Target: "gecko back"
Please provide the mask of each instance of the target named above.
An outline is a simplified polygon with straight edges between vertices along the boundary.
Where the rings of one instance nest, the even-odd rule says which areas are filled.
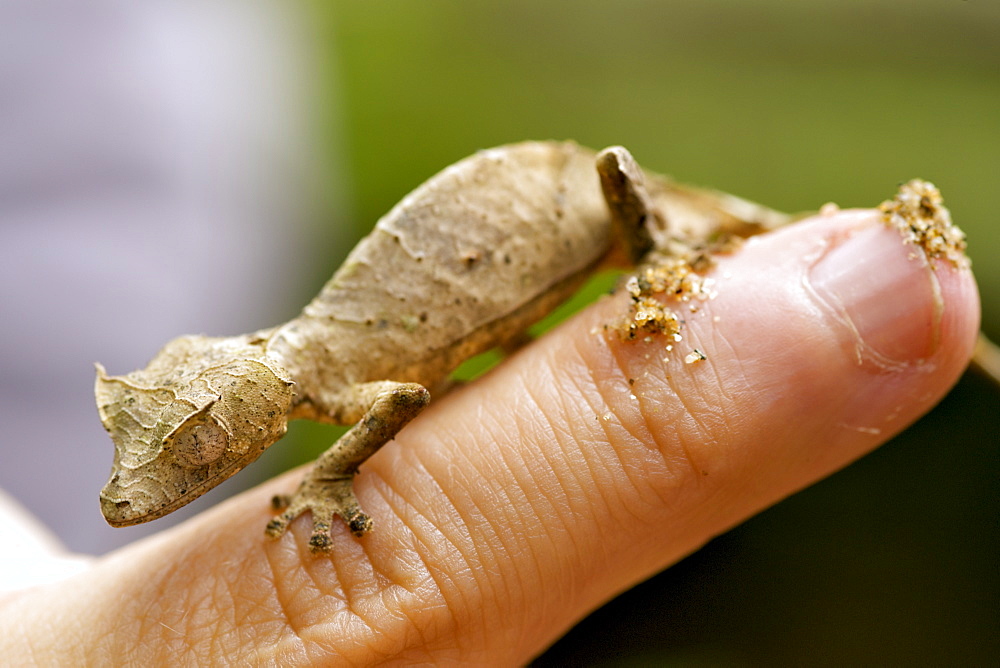
[[[511,339],[566,298],[608,251],[612,237],[611,220],[603,199],[592,152],[573,143],[531,142],[483,151],[448,168],[412,192],[378,222],[372,232],[358,244],[318,296],[304,309],[303,314],[272,339],[270,348],[296,360],[289,367],[321,374],[313,382],[297,377],[297,382],[324,387],[385,379],[417,382],[432,388],[464,359]]]

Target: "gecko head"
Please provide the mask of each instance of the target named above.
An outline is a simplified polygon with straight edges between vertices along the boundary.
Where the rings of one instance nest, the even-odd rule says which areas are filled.
[[[95,391],[100,418],[116,447],[111,475],[100,495],[102,512],[111,526],[126,526],[153,520],[180,508],[242,469],[285,433],[293,392],[290,377],[258,347],[225,339],[183,337],[170,342],[146,368],[123,376],[108,376],[98,364]]]

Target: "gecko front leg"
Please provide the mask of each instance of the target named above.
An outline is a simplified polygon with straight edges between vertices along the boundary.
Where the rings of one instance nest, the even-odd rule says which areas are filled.
[[[309,542],[310,550],[315,553],[328,552],[333,544],[330,533],[332,517],[339,516],[348,524],[353,534],[360,537],[372,529],[373,523],[369,516],[362,511],[353,491],[353,480],[361,464],[392,438],[427,405],[430,399],[429,392],[420,384],[385,381],[354,386],[337,408],[341,417],[364,413],[353,427],[320,456],[293,495],[274,497],[275,508],[285,510],[267,524],[266,534],[273,539],[280,537],[295,518],[307,511],[312,512],[313,532]]]

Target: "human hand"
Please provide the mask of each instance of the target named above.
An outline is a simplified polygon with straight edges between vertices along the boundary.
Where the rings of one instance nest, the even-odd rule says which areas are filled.
[[[623,342],[601,329],[626,311],[624,295],[601,301],[459,392],[435,403],[364,466],[355,486],[361,501],[376,523],[374,533],[360,540],[335,524],[332,556],[315,558],[308,551],[310,520],[295,521],[289,535],[273,543],[263,537],[270,496],[294,489],[302,471],[288,473],[176,527],[100,559],[86,572],[59,583],[21,592],[0,601],[0,655],[11,661],[49,664],[140,663],[370,663],[381,660],[524,663],[602,601],[683,557],[728,528],[880,445],[932,407],[956,380],[971,356],[979,323],[978,297],[971,273],[937,261],[935,271],[870,211],[849,211],[811,220],[750,241],[716,268],[718,296],[685,316],[684,339],[667,353],[662,342]],[[688,365],[683,358],[697,347],[708,359]]]

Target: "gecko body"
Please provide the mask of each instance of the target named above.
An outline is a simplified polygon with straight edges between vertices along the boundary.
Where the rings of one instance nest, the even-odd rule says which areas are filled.
[[[112,526],[127,526],[158,518],[186,504],[245,467],[282,436],[291,418],[355,425],[320,457],[294,494],[281,500],[282,512],[267,526],[267,534],[278,538],[295,517],[310,510],[314,521],[310,549],[319,553],[330,549],[330,520],[339,515],[358,536],[372,529],[372,521],[360,508],[350,485],[360,465],[423,409],[431,395],[446,388],[450,373],[464,360],[491,348],[511,344],[531,325],[568,297],[597,266],[617,253],[636,263],[651,251],[670,253],[676,244],[702,243],[722,235],[746,236],[784,224],[789,217],[729,195],[679,186],[665,178],[641,172],[624,148],[607,149],[599,155],[572,143],[528,142],[484,151],[451,166],[415,190],[384,216],[298,317],[283,325],[236,337],[183,336],[168,343],[145,368],[122,376],[109,376],[99,364],[95,389],[100,419],[116,445],[112,474],[100,495],[103,514]]]

